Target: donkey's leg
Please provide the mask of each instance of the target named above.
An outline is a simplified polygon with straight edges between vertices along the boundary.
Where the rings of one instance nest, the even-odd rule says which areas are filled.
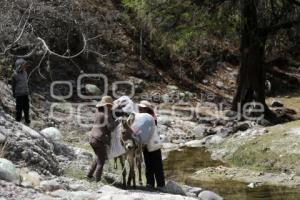
[[[123,182],[123,187],[126,188],[126,174],[125,161],[124,156],[121,156],[119,157],[121,165],[123,172],[122,170]]]
[[[118,158],[117,156],[115,159],[114,157],[114,169],[117,169],[118,167],[118,162],[117,164]],[[120,156],[119,159],[121,160]],[[120,162],[121,162],[121,161],[120,160]]]
[[[136,166],[135,160],[136,156],[135,152],[133,152],[132,165],[131,169],[132,167],[132,173],[133,187],[135,188],[136,187],[136,183],[135,170],[135,164]]]
[[[132,152],[131,151],[128,155],[127,159],[129,163],[130,168],[129,170],[129,174],[127,184],[127,186],[131,186],[131,182],[134,181],[133,183],[135,183],[134,176],[134,156]]]

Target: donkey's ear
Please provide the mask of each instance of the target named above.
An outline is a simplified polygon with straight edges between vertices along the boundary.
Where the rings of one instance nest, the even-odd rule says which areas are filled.
[[[127,120],[122,120],[122,124],[125,129],[129,129],[129,124],[128,126]]]

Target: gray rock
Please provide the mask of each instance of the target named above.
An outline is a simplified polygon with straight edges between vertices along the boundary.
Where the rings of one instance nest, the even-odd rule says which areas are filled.
[[[30,128],[19,123],[16,123],[10,115],[4,113],[0,115],[0,119],[4,119],[6,125],[10,128],[7,129],[0,127],[1,134],[2,134],[8,138],[5,148],[5,151],[3,151],[3,157],[7,158],[17,164],[20,163],[24,164],[30,168],[42,174],[48,174],[60,175],[62,171],[59,167],[59,164],[54,154],[53,149],[53,145],[38,133]]]
[[[195,127],[192,131],[192,133],[197,137],[195,138],[201,139],[206,136],[206,128],[203,126],[201,125],[199,125]]]
[[[272,100],[271,107],[283,107],[284,105],[284,104],[277,100]]]
[[[203,192],[202,188],[197,187],[193,187],[185,185],[181,187],[183,188],[183,189],[187,195],[187,196],[195,196],[197,197],[202,190]],[[192,195],[188,195],[189,194],[194,194]]]
[[[54,149],[53,150],[56,155],[62,155],[70,158],[74,158],[75,156],[74,150],[65,144],[58,142],[54,141],[53,144]]]
[[[29,172],[26,170],[22,171],[21,169],[21,174],[20,172],[22,179],[22,185],[26,185],[26,183],[28,187],[29,185],[35,187],[39,186],[41,181],[41,177],[37,172],[33,171],[29,171]]]
[[[220,143],[224,141],[224,138],[218,135],[210,135],[203,139],[204,140],[206,145],[220,144]]]
[[[42,181],[40,184],[40,189],[42,189],[44,191],[53,191],[57,190],[62,189],[62,185],[55,180],[53,179],[54,180],[50,180]]]
[[[41,132],[46,138],[51,140],[54,141],[58,141],[62,139],[62,136],[60,132],[57,128],[53,127],[48,127],[50,128],[46,128],[41,131]]]
[[[178,144],[168,143],[163,143],[163,149],[170,151],[176,150],[179,149],[179,145]]]
[[[14,164],[10,161],[6,159],[2,158],[0,158],[0,179],[3,180],[10,182],[18,183],[20,182],[20,178],[18,174],[17,170]]]
[[[203,140],[194,140],[192,141],[187,142],[184,144],[188,147],[203,147],[205,143]]]
[[[85,89],[87,93],[92,95],[95,96],[101,95],[101,91],[96,85],[92,84],[86,84],[85,87]]]
[[[217,194],[213,192],[209,191],[204,191],[200,193],[198,197],[200,200],[223,200],[223,198]]]
[[[69,187],[70,190],[73,191],[84,191],[88,189],[84,186],[84,185],[76,183],[72,184],[70,184]]]
[[[173,194],[186,195],[186,193],[180,185],[173,181],[168,181],[164,189],[165,192]]]
[[[250,124],[246,122],[242,123],[239,123],[236,128],[237,128],[237,130],[241,131],[245,131],[249,129],[250,128]]]
[[[198,196],[199,195],[202,190],[203,192],[202,188],[197,187],[193,187],[189,190],[188,191],[188,192],[196,194]]]

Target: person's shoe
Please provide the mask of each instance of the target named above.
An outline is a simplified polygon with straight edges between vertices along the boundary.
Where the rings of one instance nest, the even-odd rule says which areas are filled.
[[[164,187],[157,187],[156,189],[161,192],[166,193],[167,193],[166,188]]]
[[[155,189],[154,186],[153,186],[149,184],[147,184],[146,187],[147,190],[152,191]]]
[[[85,178],[89,181],[93,181],[94,179],[94,177],[89,175],[88,174]]]

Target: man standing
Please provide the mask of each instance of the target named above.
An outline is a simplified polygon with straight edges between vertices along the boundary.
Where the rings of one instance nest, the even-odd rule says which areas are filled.
[[[26,71],[27,63],[24,59],[21,58],[16,60],[15,65],[15,70],[12,79],[12,87],[13,95],[16,100],[16,121],[20,122],[22,118],[22,112],[24,112],[25,123],[28,125],[30,124],[29,111],[29,99],[28,94],[29,96],[28,80],[28,76]]]
[[[108,96],[104,96],[101,100],[96,106],[97,110],[93,127],[90,135],[89,142],[95,153],[96,158],[94,160],[88,173],[87,177],[92,178],[95,172],[95,177],[97,182],[101,180],[102,173],[103,171],[103,167],[107,158],[107,149],[109,148],[110,144],[111,137],[111,133],[117,125],[117,122],[114,121],[112,111],[113,101],[112,97]]]
[[[151,152],[150,153],[146,146],[143,150],[145,164],[146,168],[146,172],[147,186],[151,188],[155,188],[155,180],[156,182],[157,188],[162,189],[165,185],[165,178],[164,174],[162,156],[162,152],[160,148]],[[151,103],[147,101],[143,100],[138,105],[140,114],[141,113],[146,113],[151,114],[157,126],[157,119]]]

